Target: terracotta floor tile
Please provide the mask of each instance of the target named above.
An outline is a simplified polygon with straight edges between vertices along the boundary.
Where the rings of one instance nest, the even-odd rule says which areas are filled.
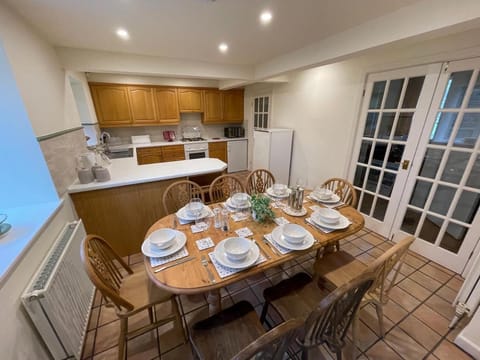
[[[82,358],[88,358],[93,355],[94,351],[94,345],[96,336],[96,332],[97,331],[93,330],[87,332],[84,342],[82,354]]]
[[[404,262],[400,268],[400,273],[406,276],[408,276],[415,272],[416,270],[415,268]]]
[[[407,278],[396,285],[399,287],[415,297],[417,299],[421,301],[423,301],[429,297],[432,293],[427,289],[409,278]],[[410,310],[411,312],[411,309],[407,309]]]
[[[298,273],[305,272],[305,270],[302,266],[297,264],[298,265],[296,265],[285,270],[286,273],[291,277]],[[311,260],[312,266],[313,264],[313,260]],[[312,268],[310,272],[314,270]]]
[[[398,304],[402,306],[405,310],[409,311],[413,311],[420,303],[420,301],[413,296],[402,289],[398,287],[398,285],[393,287],[390,293],[390,299],[394,301]]]
[[[356,259],[360,261],[366,265],[368,265],[373,262],[376,258],[366,252],[357,256]]]
[[[471,317],[465,316],[463,316],[456,324],[454,328],[450,330],[448,334],[447,335],[447,339],[453,343],[455,339],[462,330],[467,326],[471,319]]]
[[[419,284],[432,292],[436,291],[436,290],[442,286],[442,284],[436,280],[425,274],[420,271],[416,271],[409,276],[409,278],[413,280]]]
[[[375,258],[377,258],[383,254],[384,254],[385,251],[377,247],[376,247],[367,251],[367,253]]]
[[[352,243],[349,243],[342,247],[342,251],[343,250],[353,256],[356,256],[362,253],[364,251],[359,248]]]
[[[267,279],[263,281],[255,284],[256,285],[251,286],[252,291],[253,291],[258,299],[262,302],[264,301],[263,294],[263,290],[267,288],[272,286],[271,282]]]
[[[93,303],[92,307],[97,307],[101,305],[103,300],[100,291],[96,290],[95,289],[95,294]]]
[[[234,303],[237,303],[245,300],[252,304],[254,307],[260,303],[260,301],[254,293],[250,288],[246,288],[241,291],[231,295],[231,297]],[[263,297],[259,298],[263,300]]]
[[[180,300],[185,314],[190,312],[194,310],[207,304],[206,300],[203,294],[197,294],[193,295],[180,295],[179,298]]]
[[[415,257],[420,260],[421,260],[425,263],[429,262],[430,260],[427,258],[417,253],[412,250],[408,250],[407,254],[408,254]]]
[[[128,360],[136,360],[151,359],[155,357],[160,355],[157,340],[156,332],[157,331],[153,330],[147,333],[136,337],[128,341],[127,348],[127,356]]]
[[[441,360],[461,360],[474,359],[470,355],[466,353],[454,344],[446,340],[443,340],[433,353],[437,357]]]
[[[118,339],[120,332],[120,324],[118,320],[117,321],[111,322],[105,325],[98,328],[97,327],[97,331],[94,351],[95,355],[113,347],[118,345]]]
[[[180,325],[173,322],[170,322],[158,328],[159,339],[160,347],[161,352],[167,352],[185,343],[184,332],[183,334],[183,329]]]
[[[375,306],[371,304],[366,305],[366,306],[359,310],[359,315],[361,320],[373,331],[380,337],[379,326],[379,322],[375,308]],[[384,315],[383,320],[383,324],[385,333],[389,331],[394,325],[390,319]]]
[[[429,352],[424,348],[413,339],[409,335],[399,328],[395,326],[385,337],[385,342],[391,347],[399,354],[406,359],[422,359]]]
[[[239,291],[244,289],[248,287],[248,283],[244,280],[237,282],[229,285],[226,287],[229,293],[231,294]]]
[[[392,242],[386,241],[377,246],[379,248],[384,251],[386,251],[391,248],[394,244]]]
[[[113,321],[114,321],[118,320],[118,316],[116,314],[115,308],[113,307],[108,307],[104,305],[102,305],[100,309],[100,313],[97,326],[102,326]]]
[[[134,254],[129,256],[129,263],[127,264],[131,265],[139,263],[143,263],[144,261],[144,255],[140,252],[141,253]]]
[[[462,286],[464,282],[464,280],[456,276],[454,277],[446,283],[446,285],[455,291],[457,291],[458,292]]]
[[[361,321],[360,320],[358,338],[356,343],[362,352],[366,350],[368,348],[375,342],[380,338],[366,325],[366,324]],[[351,336],[351,328],[350,326],[349,333],[350,338]]]
[[[374,246],[377,246],[385,242],[385,239],[373,233],[368,233],[370,234],[363,235],[361,238],[369,243]]]
[[[432,262],[429,263],[434,267],[446,273],[451,276],[453,276],[457,274],[451,270],[448,269],[443,266],[432,261]]]
[[[394,323],[397,323],[405,317],[408,313],[405,309],[392,300],[390,300],[387,304],[383,306],[384,315]]]
[[[87,330],[91,330],[97,327],[98,326],[98,322],[100,310],[100,307],[93,307],[90,312],[89,321],[88,325]]]
[[[416,269],[426,264],[426,261],[420,260],[420,259],[409,254],[407,254],[404,259],[405,262]]]
[[[280,266],[284,271],[294,266],[298,265],[296,261],[294,260],[290,260],[292,261],[289,261],[285,263]]]
[[[380,341],[379,341],[369,349],[366,353],[367,357],[371,360],[402,360],[402,356],[401,358],[387,343],[382,340]]]
[[[424,303],[444,317],[448,320],[450,321],[454,317],[455,313],[455,309],[450,302],[448,302],[440,297],[434,294]]]
[[[118,349],[116,346],[94,355],[92,359],[93,360],[118,360]]]
[[[436,294],[451,303],[453,303],[458,293],[458,291],[456,291],[445,285],[436,292]]]
[[[423,304],[413,312],[413,316],[419,319],[437,333],[441,335],[445,335],[449,331],[448,327],[449,321],[438,313],[428,306]]]
[[[279,267],[275,267],[268,269],[264,271],[264,273],[267,278],[276,274],[279,273],[283,272],[283,270]]]
[[[438,359],[435,355],[431,354],[424,360],[438,360]]]
[[[189,343],[177,347],[172,350],[165,353],[162,353],[161,359],[164,360],[180,360],[178,359],[187,360],[193,360],[194,358],[192,352],[192,350]]]
[[[315,259],[311,259],[301,264],[302,270],[303,271],[309,274],[309,275],[313,275],[314,271],[314,264],[316,260]]]
[[[354,240],[351,241],[351,243],[359,248],[363,251],[366,251],[375,246],[371,244],[371,243],[363,239],[363,236],[362,238],[358,238]]]
[[[414,316],[410,315],[398,325],[398,326],[419,343],[428,350],[432,350],[437,344],[441,340],[441,336],[435,332],[421,321]]]
[[[429,263],[420,268],[420,271],[429,276],[442,283],[443,284],[449,280],[452,276],[434,266],[432,262]]]

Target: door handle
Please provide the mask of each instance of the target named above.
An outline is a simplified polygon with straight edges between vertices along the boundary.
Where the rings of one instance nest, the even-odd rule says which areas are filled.
[[[408,169],[410,162],[410,160],[403,160],[401,165],[403,170],[404,168],[405,170]]]

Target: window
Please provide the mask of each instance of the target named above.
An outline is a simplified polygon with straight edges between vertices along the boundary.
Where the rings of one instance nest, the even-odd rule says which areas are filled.
[[[254,128],[269,128],[269,123],[270,117],[269,112],[271,107],[270,96],[260,96],[255,98],[254,99]]]

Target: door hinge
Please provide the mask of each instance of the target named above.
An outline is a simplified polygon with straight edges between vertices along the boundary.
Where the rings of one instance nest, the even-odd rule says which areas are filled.
[[[362,93],[362,97],[364,97],[366,92],[366,89],[363,89]]]

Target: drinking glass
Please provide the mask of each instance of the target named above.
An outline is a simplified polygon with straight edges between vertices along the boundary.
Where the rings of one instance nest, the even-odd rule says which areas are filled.
[[[194,217],[196,225],[199,221],[204,207],[203,201],[199,198],[192,198],[190,201],[188,206],[190,211]]]
[[[301,177],[299,177],[298,179],[297,177],[296,183],[296,187],[304,188],[306,184],[306,179]]]

